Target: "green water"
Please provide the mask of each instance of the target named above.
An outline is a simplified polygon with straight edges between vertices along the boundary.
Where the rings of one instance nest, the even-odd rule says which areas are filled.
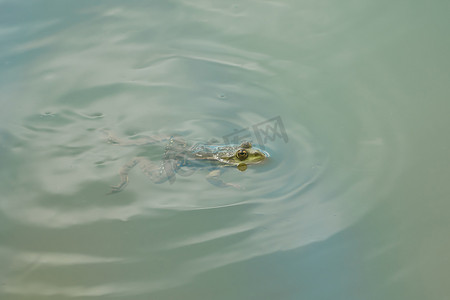
[[[204,0],[154,1],[0,1],[0,299],[345,299],[447,299],[450,292],[447,282],[450,277],[449,200],[450,59],[449,1],[208,1]],[[255,126],[278,116],[288,140],[279,135],[263,144],[271,155],[269,164],[249,167],[244,173],[232,168],[224,174],[224,180],[241,185],[243,189],[213,187],[205,180],[208,170],[198,170],[191,176],[177,176],[174,183],[153,184],[139,169],[131,171],[129,184],[123,192],[108,196],[109,186],[118,182],[120,167],[138,154],[157,162],[163,157],[164,146],[122,147],[106,143],[102,130],[109,130],[122,137],[141,135],[180,135],[192,142],[217,140],[246,128],[256,143]]]

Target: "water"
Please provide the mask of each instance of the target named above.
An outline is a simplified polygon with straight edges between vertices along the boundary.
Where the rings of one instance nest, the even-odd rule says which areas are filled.
[[[448,227],[449,164],[449,77],[448,3],[444,1],[419,2],[397,1],[323,1],[189,1],[44,1],[0,1],[0,293],[2,299],[292,299],[445,299],[450,291],[446,284],[450,274]],[[288,140],[279,135],[264,144],[272,158],[265,166],[251,166],[244,172],[229,170],[223,176],[225,181],[242,185],[243,190],[212,187],[205,179],[208,171],[197,171],[190,177],[177,176],[174,184],[152,184],[139,170],[132,170],[128,187],[123,192],[108,196],[109,186],[118,182],[120,167],[138,154],[158,162],[163,156],[164,146],[124,147],[108,144],[102,130],[110,130],[123,138],[138,135],[180,135],[193,142],[215,140],[245,129],[256,143],[255,126],[279,116]]]

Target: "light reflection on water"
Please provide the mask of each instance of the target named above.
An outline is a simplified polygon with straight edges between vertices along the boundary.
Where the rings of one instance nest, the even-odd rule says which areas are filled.
[[[267,296],[285,288],[285,299],[309,298],[319,294],[326,300],[338,290],[347,292],[350,283],[328,285],[320,280],[301,290],[290,283],[301,277],[304,283],[322,275],[291,266],[299,263],[325,269],[328,277],[370,278],[363,270],[343,269],[339,262],[352,263],[351,252],[370,268],[381,256],[397,250],[398,243],[393,236],[368,249],[358,242],[372,243],[363,230],[365,218],[374,214],[396,188],[396,183],[412,160],[408,157],[405,121],[400,114],[405,96],[386,77],[387,67],[378,61],[367,62],[368,50],[359,44],[343,49],[342,44],[349,32],[359,35],[360,11],[369,16],[373,5],[360,5],[346,11],[304,3],[278,4],[270,1],[223,5],[201,1],[159,2],[146,5],[135,2],[126,6],[113,2],[75,5],[65,19],[63,7],[55,6],[55,12],[32,15],[25,21],[11,21],[0,33],[11,47],[0,53],[4,62],[14,61],[9,79],[0,78],[0,86],[8,98],[18,102],[3,102],[0,123],[1,202],[0,292],[15,299],[22,297],[123,297],[177,299],[186,292],[184,299],[262,299],[248,293],[257,287],[259,293]],[[153,184],[140,172],[132,171],[128,187],[120,193],[108,196],[109,186],[117,182],[119,168],[137,154],[155,161],[162,159],[165,144],[124,148],[108,144],[102,130],[107,128],[122,136],[149,135],[180,135],[190,142],[208,141],[263,122],[275,116],[281,116],[289,142],[279,137],[265,145],[271,156],[268,164],[250,167],[244,173],[232,168],[223,176],[226,181],[240,184],[244,189],[222,189],[209,185],[204,178],[208,172],[201,169],[188,177],[177,176],[174,184]],[[398,31],[385,35],[384,27],[369,18],[368,29],[374,36],[363,40],[373,46],[396,37]],[[414,272],[401,266],[387,280],[394,283]],[[246,277],[272,281],[274,286],[254,284]],[[223,291],[221,295],[209,296],[216,288]],[[17,15],[21,9],[8,3]],[[193,287],[206,286],[204,294]],[[322,267],[321,259],[331,264]],[[363,76],[377,78],[372,82]]]

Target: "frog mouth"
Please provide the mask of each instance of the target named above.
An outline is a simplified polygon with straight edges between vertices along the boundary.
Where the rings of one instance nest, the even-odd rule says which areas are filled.
[[[262,150],[258,150],[267,158],[271,156],[270,155],[267,151]]]

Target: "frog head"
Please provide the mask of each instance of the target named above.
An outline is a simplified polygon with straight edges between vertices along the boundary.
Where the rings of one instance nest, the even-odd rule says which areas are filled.
[[[234,154],[234,155],[226,158],[227,163],[232,165],[236,165],[240,171],[245,171],[248,165],[258,164],[263,162],[269,157],[268,153],[252,146],[251,142],[243,142],[237,149]]]

